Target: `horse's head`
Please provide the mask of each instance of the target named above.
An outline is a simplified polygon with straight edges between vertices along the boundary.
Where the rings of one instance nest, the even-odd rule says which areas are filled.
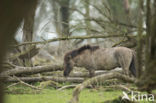
[[[99,48],[100,47],[96,46],[93,47],[89,45],[85,45],[77,49],[75,49],[65,54],[64,59],[64,63],[63,68],[64,66],[64,74],[63,75],[67,77],[68,75],[69,77],[69,74],[72,70],[75,63],[73,59],[77,56],[79,55],[84,51],[88,49],[89,50],[93,51]]]
[[[73,68],[73,64],[71,60],[71,57],[68,55],[67,54],[64,58],[64,60],[63,67],[64,71],[63,75],[66,77],[69,76],[69,75]]]
[[[63,74],[65,77],[69,76],[69,75],[73,68],[73,64],[70,62],[64,62],[63,66],[64,70],[64,74]]]

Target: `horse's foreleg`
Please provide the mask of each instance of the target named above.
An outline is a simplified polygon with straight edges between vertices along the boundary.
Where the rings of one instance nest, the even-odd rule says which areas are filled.
[[[94,77],[95,75],[95,71],[92,69],[89,70],[89,75],[90,77]]]

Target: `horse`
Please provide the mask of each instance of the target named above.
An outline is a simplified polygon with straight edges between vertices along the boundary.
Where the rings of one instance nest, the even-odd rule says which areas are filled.
[[[81,47],[70,51],[65,54],[64,59],[63,67],[64,69],[63,75],[66,77],[69,76],[69,75],[75,65],[77,67],[82,67],[86,68],[89,72],[90,77],[93,77],[95,74],[95,70],[111,70],[116,68],[117,67],[121,67],[124,73],[124,74],[128,75],[132,75],[131,74],[135,77],[136,77],[136,60],[135,51],[130,49],[126,47],[119,47],[105,48],[101,48],[98,46],[85,45]]]

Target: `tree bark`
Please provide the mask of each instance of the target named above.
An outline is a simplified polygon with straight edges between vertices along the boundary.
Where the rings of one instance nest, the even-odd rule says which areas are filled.
[[[17,53],[10,57],[8,59],[12,61],[16,60],[18,58],[23,59],[28,57],[29,56],[31,58],[37,54],[38,54],[39,50],[39,48],[35,48],[37,47],[33,45],[28,48],[27,49],[27,50],[20,52],[22,53]]]
[[[35,13],[37,5],[36,6],[35,5],[26,17],[24,17],[23,35],[23,39],[22,37],[23,41],[24,42],[32,42],[33,38],[33,34],[34,22]],[[23,63],[24,66],[28,66],[28,67],[32,66],[31,57],[29,52],[27,56],[28,57],[26,57],[22,59]],[[28,49],[31,45],[26,45],[28,46],[24,46],[22,51],[24,51]]]
[[[79,99],[79,95],[81,91],[89,85],[96,83],[103,82],[106,80],[116,78],[120,80],[132,83],[136,82],[135,81],[135,80],[126,76],[123,75],[123,74],[115,72],[111,72],[113,73],[109,73],[97,76],[92,78],[85,81],[81,84],[77,85],[73,92],[73,95],[71,101],[70,99],[70,103],[78,103]]]
[[[63,74],[62,69],[63,71],[63,65],[61,64],[50,64],[52,65],[39,66],[31,67],[27,67],[15,66],[14,64],[14,69],[12,69],[5,71],[0,74],[0,76],[4,76],[5,77],[13,75],[20,75],[24,74],[28,75],[40,73],[45,72],[50,72],[48,73],[43,73],[43,75],[48,75],[55,76],[64,77]],[[69,76],[72,77],[84,77],[82,78],[86,77],[89,77],[89,72],[71,72]],[[120,69],[113,69],[115,70],[107,71],[104,70],[100,71],[95,71],[95,76],[107,73],[114,72],[120,72],[121,74],[122,70]],[[57,72],[58,70],[62,70],[58,72]],[[52,72],[53,71],[55,72]]]
[[[55,38],[44,41],[32,42],[25,42],[17,45],[14,47],[20,46],[32,44],[43,44],[57,41],[66,40],[79,39],[86,39],[99,38],[112,38],[119,37],[123,37],[123,35],[106,35],[108,36],[104,35],[94,35],[90,36],[77,36],[65,37]],[[135,36],[130,35],[132,36],[130,36],[129,34],[129,37],[137,37]]]
[[[89,3],[90,5],[90,0],[87,0],[87,4],[85,0],[85,12],[86,10],[85,17],[86,21],[85,19],[86,30],[86,34],[89,35],[91,34],[90,30],[91,28],[91,24],[89,20],[87,19],[90,18],[90,10],[89,5],[90,7]],[[90,43],[91,41],[90,42],[89,38],[87,42]]]
[[[51,80],[57,82],[61,83],[65,82],[76,83],[82,83],[84,80],[84,78],[80,78],[76,77],[78,78],[74,78],[68,77],[69,78],[61,77],[55,77],[49,76],[46,76],[42,77],[18,77],[21,81],[28,82],[38,82]],[[18,82],[18,80],[17,79],[12,77],[13,78],[9,77],[11,78],[6,79],[6,82]]]
[[[137,44],[138,42],[137,47],[137,59],[138,57],[137,62],[138,60],[137,65],[137,76],[139,79],[142,73],[142,63],[143,65],[142,60],[142,54],[143,52],[142,45],[143,47],[142,42],[143,44],[142,40],[143,26],[143,16],[142,18],[143,14],[142,15],[143,11],[143,0],[140,0],[139,3],[139,10],[140,8],[139,12],[140,20],[139,18],[138,29],[138,40]]]
[[[27,74],[32,74],[44,72],[52,71],[63,70],[62,65],[58,65],[54,64],[54,65],[39,66],[33,67],[26,67],[16,66],[15,69],[10,69],[12,70],[5,71],[0,74],[0,76],[5,77],[12,75],[16,75]]]
[[[82,78],[90,77],[89,72],[85,71],[87,72],[83,72],[79,71],[81,72],[71,72],[69,76],[70,77],[84,77]],[[95,76],[96,76],[108,73],[112,72],[116,72],[114,71],[121,73],[122,73],[122,69],[113,69],[115,70],[106,71],[108,70],[95,71]],[[49,76],[47,75],[52,76],[65,77],[63,75],[63,71],[60,71],[56,72],[58,71],[54,72],[56,71],[52,72],[43,73],[43,75],[46,75]]]
[[[68,37],[72,34],[70,34],[70,29],[69,22],[70,18],[69,20],[70,14],[69,10],[70,4],[70,0],[62,0],[64,1],[60,0],[60,7],[61,21],[61,28],[62,26],[61,35],[59,36],[64,37]],[[70,46],[70,41],[59,41],[59,48],[58,52],[60,55],[64,53],[64,51],[67,51],[69,46]]]
[[[147,11],[146,20],[147,18],[146,23],[147,29],[146,33],[147,31],[146,38],[146,65],[144,74],[141,76],[140,81],[136,84],[138,84],[138,87],[140,87],[140,90],[144,90],[150,92],[154,89],[156,89],[156,68],[155,70],[156,66],[156,47],[155,49],[156,43],[156,28],[155,30],[156,24],[156,1],[154,1],[153,4],[151,0],[150,0],[148,0],[146,5],[147,7]],[[152,12],[151,12],[151,4],[153,5]],[[152,15],[151,13],[152,13],[154,14]]]
[[[62,36],[68,36],[66,37],[70,36],[69,31],[69,17],[70,15],[69,10],[70,0],[62,0],[64,1],[60,1],[60,7],[61,5],[60,11],[61,15],[62,27]]]
[[[0,16],[1,14],[0,19],[0,74],[3,70],[2,66],[2,62],[4,58],[5,54],[9,44],[11,44],[11,42],[13,39],[15,33],[23,18],[24,17],[28,14],[29,11],[31,11],[32,7],[36,5],[37,4],[37,0],[32,0],[34,1],[30,0],[0,0]],[[4,78],[0,78],[0,103],[3,103],[3,87],[2,83]]]

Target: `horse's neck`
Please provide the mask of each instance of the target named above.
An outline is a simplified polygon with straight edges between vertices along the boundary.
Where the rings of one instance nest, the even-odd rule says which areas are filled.
[[[90,58],[92,55],[91,51],[87,50],[85,51],[79,55],[72,59],[74,60],[71,60],[75,63],[87,62],[85,61],[90,60]]]

